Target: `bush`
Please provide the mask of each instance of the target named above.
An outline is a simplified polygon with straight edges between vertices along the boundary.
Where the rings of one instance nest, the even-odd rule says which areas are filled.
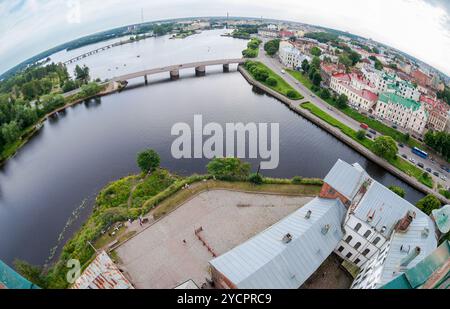
[[[160,158],[158,154],[154,150],[150,149],[147,150],[139,153],[138,154],[137,159],[137,163],[142,172],[148,173],[153,171],[160,166]]]
[[[219,179],[228,180],[242,180],[247,178],[249,174],[250,170],[250,164],[242,161],[237,158],[215,158],[208,163],[207,168],[209,174],[214,176]]]
[[[356,138],[360,140],[364,140],[366,137],[366,132],[363,130],[359,130],[356,134]]]
[[[255,184],[259,185],[263,183],[263,178],[260,174],[256,173],[253,173],[249,175],[248,180],[250,182],[254,184]]]
[[[298,97],[298,93],[294,90],[290,89],[292,90],[288,90],[286,95],[288,95],[286,96],[292,99],[294,99]]]
[[[301,184],[303,180],[303,178],[299,176],[294,176],[292,179],[292,183],[295,184]]]
[[[253,72],[256,80],[263,82],[265,82],[269,76],[269,74],[265,69],[259,68],[254,68],[252,72]]]
[[[401,197],[404,198],[406,193],[404,189],[398,186],[389,186],[389,189],[396,194]]]
[[[272,87],[277,85],[277,80],[275,78],[271,77],[270,77],[268,78],[267,78],[266,82],[269,86],[273,86]]]
[[[430,194],[425,197],[417,202],[416,206],[426,214],[429,215],[431,214],[432,210],[437,209],[441,207],[441,203],[438,198],[433,195]]]

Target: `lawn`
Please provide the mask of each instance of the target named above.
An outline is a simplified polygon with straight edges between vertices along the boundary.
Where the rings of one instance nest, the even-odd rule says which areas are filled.
[[[384,135],[391,136],[395,140],[400,143],[404,143],[411,147],[415,147],[422,148],[425,146],[423,144],[411,137],[406,142],[405,135],[397,130],[386,125],[379,121],[365,116],[356,111],[349,107],[345,108],[340,110],[348,116],[361,123],[365,123],[371,128],[375,130]],[[300,82],[306,87],[312,91],[312,82],[305,76],[301,72],[289,69],[286,71]],[[326,100],[321,99],[334,107],[338,107],[337,106],[333,99],[330,98]],[[314,92],[319,95],[318,91]]]
[[[261,82],[266,86],[283,95],[291,99],[295,100],[299,100],[303,99],[303,96],[291,86],[280,76],[274,72],[266,66],[260,62],[256,61],[250,61],[255,64],[255,67],[264,70],[268,72],[269,78],[271,77],[275,79],[277,82],[275,86],[273,86],[269,85],[266,81],[259,81]],[[289,97],[288,94],[289,90],[295,94],[291,97]],[[246,69],[254,78],[258,80],[252,72]]]
[[[309,110],[311,113],[320,118],[329,124],[340,129],[343,133],[359,143],[368,149],[372,151],[373,141],[365,137],[363,140],[358,139],[356,135],[357,132],[345,125],[322,110],[316,106],[309,102],[300,105],[300,107]],[[414,165],[402,159],[397,156],[396,159],[388,160],[389,163],[405,173],[415,178],[423,184],[433,189],[433,182],[431,178],[427,178],[423,177],[423,171]]]

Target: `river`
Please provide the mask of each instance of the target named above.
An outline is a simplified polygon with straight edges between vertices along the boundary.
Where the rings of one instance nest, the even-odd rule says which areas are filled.
[[[415,202],[421,198],[422,194],[385,171],[310,122],[297,115],[275,99],[259,93],[253,89],[233,66],[230,73],[222,73],[222,67],[208,68],[206,77],[195,77],[193,69],[181,72],[179,81],[169,81],[168,73],[151,77],[147,86],[143,85],[143,79],[133,81],[125,91],[75,106],[46,123],[39,133],[17,153],[15,157],[10,159],[0,171],[0,258],[11,265],[15,257],[37,264],[43,264],[58,241],[59,236],[75,209],[85,204],[78,217],[65,231],[63,241],[70,237],[91,212],[95,197],[99,190],[108,183],[126,175],[139,172],[135,162],[137,152],[146,148],[154,148],[161,156],[161,165],[174,172],[184,175],[204,172],[208,159],[188,159],[176,160],[171,156],[170,149],[174,137],[170,135],[172,125],[177,122],[186,122],[192,125],[194,114],[202,114],[204,123],[215,121],[222,124],[229,122],[280,122],[280,162],[277,169],[263,172],[266,176],[281,177],[291,177],[297,175],[308,177],[324,177],[339,157],[350,163],[358,162],[376,179],[386,185],[399,185],[406,189],[408,201]],[[102,79],[133,71],[172,64],[219,58],[238,58],[247,41],[219,36],[224,30],[213,30],[179,40],[172,40],[167,37],[154,38],[114,48],[83,59],[79,64],[86,63],[91,69],[91,75]],[[80,53],[81,49],[55,54],[52,58],[56,61],[66,60]],[[257,161],[252,159],[253,169],[256,169]]]

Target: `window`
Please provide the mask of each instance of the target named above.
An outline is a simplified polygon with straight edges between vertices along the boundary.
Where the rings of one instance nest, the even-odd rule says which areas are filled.
[[[376,237],[373,242],[374,245],[377,245],[381,239],[379,238],[381,237]]]
[[[350,251],[346,256],[346,258],[349,258],[347,259],[351,258],[352,254]]]
[[[343,245],[342,247],[341,245],[338,250],[338,252],[342,252],[344,249]]]
[[[362,225],[359,223],[354,227],[356,228],[354,228],[356,232],[358,232]]]
[[[363,256],[366,256],[370,251],[370,249],[365,249],[363,253],[362,252]]]
[[[364,233],[364,237],[366,238],[372,233],[370,232],[372,231],[368,230]]]
[[[354,262],[355,264],[359,264],[360,260],[358,257]]]
[[[358,248],[362,245],[360,244],[362,243],[358,242],[354,245],[354,249],[357,249],[355,250],[360,249]]]
[[[351,239],[352,241],[352,237],[350,234],[345,240],[346,243],[350,243]]]

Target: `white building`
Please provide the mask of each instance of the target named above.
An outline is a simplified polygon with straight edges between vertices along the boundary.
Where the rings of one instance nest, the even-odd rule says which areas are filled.
[[[258,35],[263,36],[261,37],[274,38],[278,38],[279,36],[279,32],[278,30],[274,30],[266,28],[262,28],[258,29]]]
[[[343,224],[344,235],[334,252],[344,259],[362,268],[351,287],[369,289],[378,288],[400,275],[407,269],[413,267],[431,253],[437,246],[436,227],[433,220],[417,208],[399,196],[370,177],[358,163],[351,165],[339,159],[324,180],[324,185],[319,196],[323,198],[339,198],[348,208]]]
[[[295,69],[300,68],[303,61],[306,60],[309,62],[311,58],[309,56],[305,55],[302,53],[290,43],[286,41],[282,41],[280,42],[279,51],[279,56],[281,63],[285,66],[289,68]]]
[[[429,114],[422,104],[416,101],[410,99],[406,99],[394,93],[386,92],[380,94],[378,100],[375,111],[375,115],[380,118],[390,121],[403,128],[421,135],[424,133],[425,126],[427,123]]]

